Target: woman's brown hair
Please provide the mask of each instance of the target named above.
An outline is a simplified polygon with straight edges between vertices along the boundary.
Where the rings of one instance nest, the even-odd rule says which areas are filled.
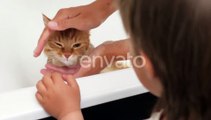
[[[137,54],[142,50],[149,58],[153,65],[156,74],[159,78],[163,87],[163,92],[160,98],[160,103],[162,103],[162,108],[168,120],[211,120],[211,8],[211,0],[120,0],[119,3],[121,15],[127,32],[130,34],[134,48]]]

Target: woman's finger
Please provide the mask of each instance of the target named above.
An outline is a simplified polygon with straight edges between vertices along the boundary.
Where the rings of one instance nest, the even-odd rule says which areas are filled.
[[[46,27],[45,28],[42,33],[40,37],[37,45],[34,51],[34,57],[38,57],[41,53],[45,45],[49,38],[49,36],[54,32]]]

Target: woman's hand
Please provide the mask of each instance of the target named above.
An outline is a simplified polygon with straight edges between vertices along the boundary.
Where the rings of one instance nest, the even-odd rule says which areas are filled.
[[[55,17],[52,21],[48,23],[48,27],[52,30],[56,30],[59,31],[64,30],[70,28],[75,28],[79,30],[89,30],[98,26],[103,22],[104,22],[106,18],[116,10],[116,8],[113,3],[112,0],[98,0],[88,5],[67,8],[61,9],[58,11]]]
[[[97,74],[101,72],[110,62],[110,60],[111,59],[107,58],[106,49],[105,43],[102,44],[92,50],[89,55],[82,58],[81,61],[81,66],[78,72],[76,72],[73,76],[77,78],[80,77],[81,77]]]
[[[59,10],[53,20],[49,22],[43,31],[39,40],[36,48],[34,52],[34,56],[37,57],[39,56],[42,51],[45,44],[51,34],[55,31],[61,31],[70,28],[75,28],[81,30],[89,30],[98,26],[104,22],[108,16],[112,14],[112,13],[118,8],[114,5],[113,0],[96,0],[96,1],[88,5],[81,6],[68,8],[63,9]]]
[[[121,60],[125,60],[130,59],[128,55],[129,51],[130,42],[128,42],[128,39],[123,39],[125,40],[112,41],[108,41],[103,43],[94,49],[89,56],[90,59],[91,57],[91,60],[88,60],[84,62],[79,70],[79,71],[74,74],[74,77],[79,78],[77,77],[82,77],[90,75],[93,75],[99,73],[106,67],[109,65],[110,65],[116,61]]]
[[[56,118],[60,120],[69,119],[69,120],[75,118],[73,119],[83,120],[83,117],[80,108],[80,96],[79,87],[75,79],[71,76],[62,76],[61,74],[57,73],[51,73],[49,72],[44,75],[44,77],[36,84],[37,90],[36,97],[39,102],[48,113]],[[67,83],[64,82],[63,78],[65,78]]]

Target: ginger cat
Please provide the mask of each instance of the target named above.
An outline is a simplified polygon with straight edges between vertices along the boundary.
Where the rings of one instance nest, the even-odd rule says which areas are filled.
[[[90,37],[89,31],[82,31],[75,29],[71,28],[63,31],[55,31],[54,34],[51,35],[44,48],[44,52],[45,54],[48,58],[47,63],[49,63],[59,67],[70,68],[72,68],[80,66],[80,62],[79,64],[80,59],[82,56],[87,54],[90,50],[94,48],[92,44],[90,42],[89,35]],[[102,73],[117,70],[122,69],[130,67],[129,66],[123,62],[119,61],[118,61],[109,66],[105,68],[105,69],[100,72]],[[46,27],[47,24],[50,20],[47,16],[43,15],[43,20]],[[119,67],[115,66],[118,64],[116,64],[118,62]]]
[[[87,31],[80,31],[76,29],[71,28],[63,31],[55,31],[54,34],[51,35],[44,48],[44,52],[45,54],[48,58],[48,63],[61,67],[67,66],[65,67],[74,66],[78,64],[79,64],[79,60],[81,56],[85,55],[92,47],[91,43],[90,45],[89,32]],[[43,20],[46,26],[50,19],[44,15],[43,16]]]

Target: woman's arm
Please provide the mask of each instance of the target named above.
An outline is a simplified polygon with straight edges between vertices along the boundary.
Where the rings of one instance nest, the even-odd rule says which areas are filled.
[[[90,66],[86,65],[89,67],[84,67],[82,66],[79,71],[75,74],[73,75],[76,77],[81,77],[96,74],[102,71],[105,67],[109,65],[109,63],[119,60],[126,60],[128,56],[127,56],[129,52],[129,41],[128,39],[124,39],[124,40],[115,41],[107,42],[103,43],[93,50],[89,56],[92,60],[91,63],[87,63],[91,65]],[[103,58],[101,59],[96,59],[98,58]]]
[[[117,10],[117,6],[115,5],[115,1],[117,0],[96,0],[96,1],[88,5],[81,6],[75,7],[66,8],[62,9],[59,10],[53,20],[48,23],[48,24],[44,29],[40,37],[36,48],[34,52],[34,57],[38,57],[42,51],[45,44],[49,38],[50,35],[55,31],[61,31],[70,28],[75,28],[81,30],[89,30],[93,28],[97,27],[104,22],[107,18],[109,16],[115,11]]]
[[[124,58],[124,60],[126,60],[128,56],[127,56],[129,52],[129,40],[127,39],[123,39],[125,40],[121,40],[112,42],[108,42],[103,44],[105,50],[104,51],[105,57],[106,55],[108,59],[116,58],[113,60],[117,61],[118,60],[122,60],[121,58],[125,57]]]

